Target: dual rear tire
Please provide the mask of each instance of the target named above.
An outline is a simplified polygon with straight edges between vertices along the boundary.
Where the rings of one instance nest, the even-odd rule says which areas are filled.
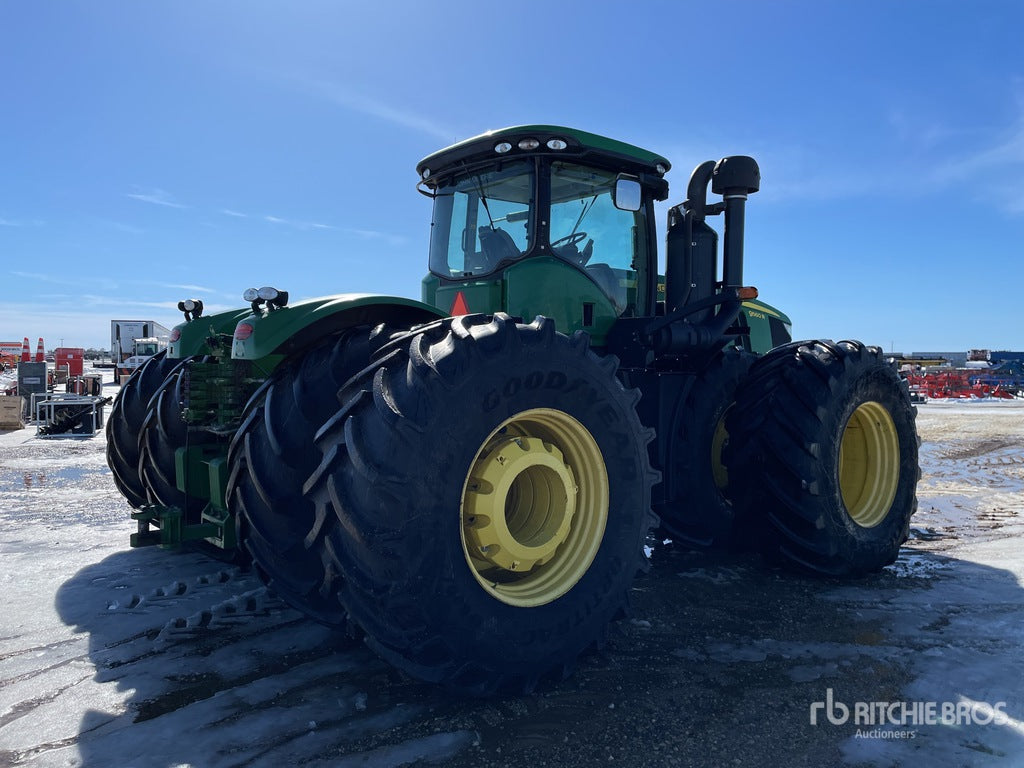
[[[740,475],[743,481],[733,484],[733,500],[744,535],[759,542],[769,558],[824,576],[851,577],[866,575],[894,562],[908,533],[910,519],[916,510],[916,486],[920,476],[914,409],[905,383],[877,348],[850,341],[804,341],[784,345],[761,357],[752,367],[726,422],[730,439],[724,456],[731,476]]]
[[[659,509],[663,532],[673,539],[699,547],[732,545],[736,511],[732,502],[732,484],[743,481],[744,471],[731,474],[723,459],[730,437],[726,427],[728,415],[756,357],[740,348],[729,348],[713,357],[695,379],[677,409],[669,438],[668,463],[673,498]]]

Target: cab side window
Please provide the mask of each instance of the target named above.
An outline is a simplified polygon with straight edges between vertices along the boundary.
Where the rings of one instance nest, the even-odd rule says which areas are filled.
[[[614,206],[612,194],[616,178],[615,174],[562,162],[552,163],[551,177],[552,193],[550,233],[550,245],[557,256],[581,267],[612,301],[620,313],[636,303],[637,277],[635,266],[637,244],[638,219],[644,213],[619,210]]]

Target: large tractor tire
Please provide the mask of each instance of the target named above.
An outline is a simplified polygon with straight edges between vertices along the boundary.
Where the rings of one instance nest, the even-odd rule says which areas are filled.
[[[722,457],[729,438],[726,426],[726,418],[735,401],[737,390],[746,377],[756,357],[742,349],[730,348],[715,356],[696,379],[678,410],[669,448],[669,464],[675,485],[676,501],[659,509],[663,531],[670,537],[700,546],[723,545],[730,543],[734,516],[731,499],[732,486],[744,479],[729,475]]]
[[[303,492],[303,485],[320,463],[321,455],[313,440],[318,430],[338,409],[337,391],[346,380],[368,364],[373,343],[384,331],[360,327],[331,338],[278,368],[272,377],[251,397],[229,450],[230,473],[227,490],[228,504],[238,523],[239,543],[246,548],[260,577],[287,603],[329,626],[344,627],[346,615],[338,602],[334,585],[337,571],[322,553],[311,546],[322,523],[314,504]]]
[[[756,361],[727,421],[730,441],[725,457],[730,472],[741,471],[745,477],[733,500],[744,520],[753,526],[762,525],[766,554],[802,569],[826,576],[850,577],[874,572],[893,562],[907,537],[910,518],[916,510],[916,486],[920,475],[915,415],[906,386],[878,348],[851,341],[805,341],[783,345]]]
[[[633,577],[645,565],[644,538],[656,519],[651,510],[651,486],[659,478],[648,462],[647,445],[654,434],[642,426],[635,410],[639,393],[622,388],[614,360],[590,353],[585,333],[566,338],[544,317],[526,326],[500,314],[455,317],[430,324],[411,337],[382,346],[371,366],[342,389],[343,406],[317,437],[324,461],[306,485],[318,509],[318,527],[309,532],[343,578],[332,584],[349,615],[378,654],[413,677],[476,695],[531,690],[543,676],[568,674],[580,654],[603,640],[609,622],[625,614]]]
[[[182,406],[184,374],[187,361],[178,360],[179,365],[170,372],[150,399],[149,406],[140,431],[139,441],[140,455],[139,472],[149,503],[181,509],[187,524],[199,523],[206,500],[202,497],[188,494],[177,487],[175,454],[177,449],[185,446],[188,438],[188,424],[183,420]]]
[[[106,425],[107,448],[106,455],[116,486],[132,507],[140,508],[148,503],[146,492],[140,472],[140,453],[139,436],[148,412],[149,402],[173,369],[179,364],[180,360],[167,358],[165,350],[152,357],[136,370],[123,386],[114,403]]]

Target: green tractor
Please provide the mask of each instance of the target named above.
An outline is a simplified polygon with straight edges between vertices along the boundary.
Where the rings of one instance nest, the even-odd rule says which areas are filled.
[[[632,145],[572,129],[533,125],[487,133],[434,153],[418,164],[419,190],[433,200],[429,263],[421,300],[352,293],[291,303],[286,292],[270,287],[245,292],[246,308],[207,316],[195,299],[180,303],[186,321],[174,329],[168,351],[151,359],[124,385],[108,422],[108,463],[139,524],[131,545],[201,543],[247,560],[275,593],[311,618],[362,633],[377,653],[416,678],[476,694],[530,690],[542,677],[564,675],[624,612],[652,527],[697,545],[756,542],[767,554],[809,572],[854,578],[894,562],[916,506],[918,438],[907,388],[877,348],[850,341],[791,341],[789,318],[758,299],[743,279],[744,204],[761,183],[756,161],[740,155],[696,167],[684,202],[669,209],[665,275],[658,271],[654,203],[668,198],[668,160]],[[722,257],[707,217],[724,214]]]

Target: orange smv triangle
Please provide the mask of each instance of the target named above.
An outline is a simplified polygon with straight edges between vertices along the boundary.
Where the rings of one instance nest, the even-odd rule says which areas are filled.
[[[456,296],[451,308],[450,313],[453,316],[465,315],[470,313],[466,300],[462,291],[459,291]]]

